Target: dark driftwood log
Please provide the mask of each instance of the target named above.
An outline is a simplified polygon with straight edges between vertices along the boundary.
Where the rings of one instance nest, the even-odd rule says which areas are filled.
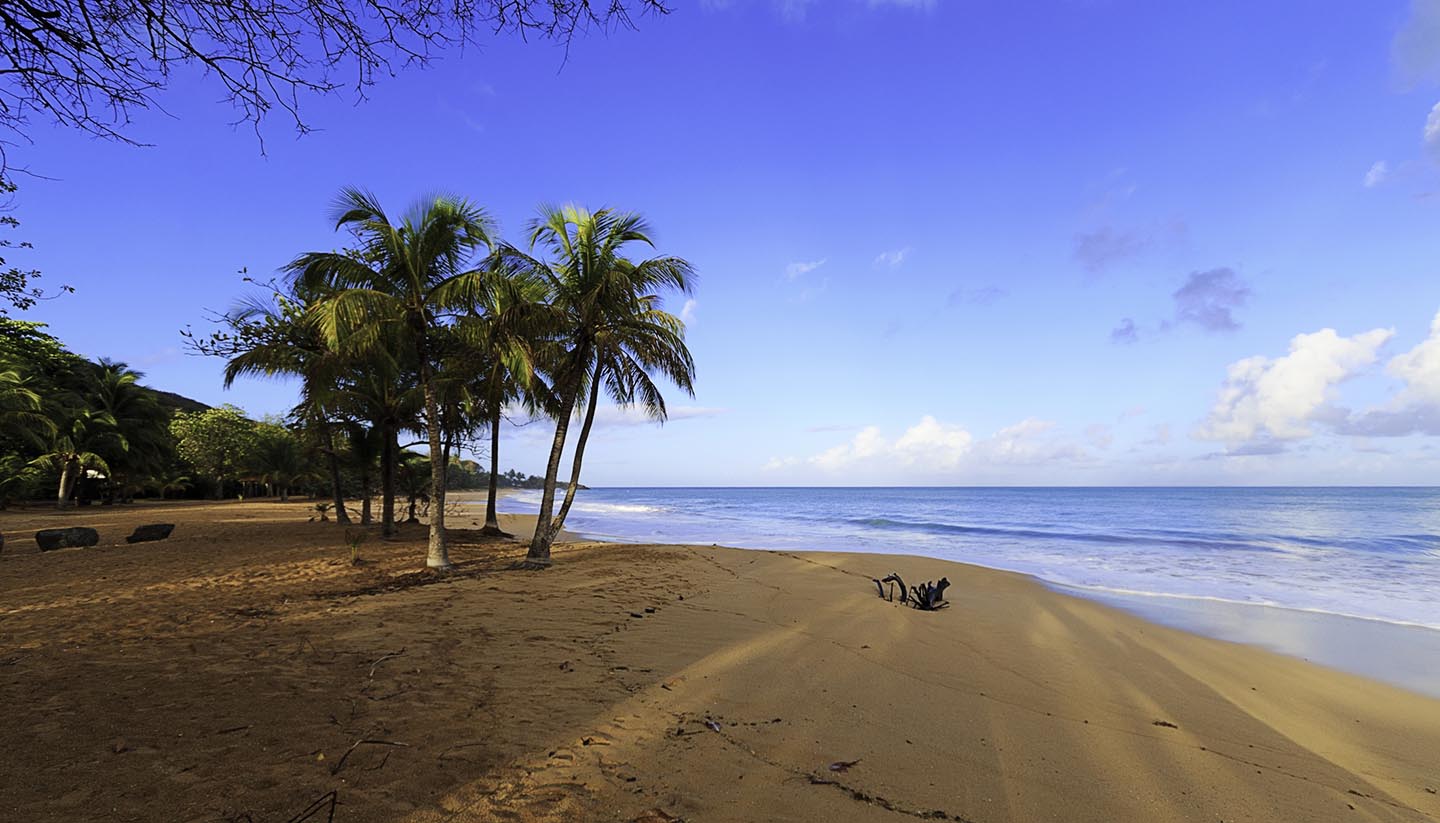
[[[944,590],[950,585],[948,579],[943,577],[937,582],[927,582],[917,587],[912,590],[912,605],[916,608],[922,610],[936,610],[948,604],[943,597]]]
[[[944,591],[950,584],[947,578],[942,577],[938,582],[927,582],[915,587],[906,587],[902,578],[893,572],[884,578],[871,580],[876,584],[879,595],[884,599],[893,602],[893,592],[898,584],[901,603],[920,610],[936,610],[944,607],[949,604],[944,598]],[[887,583],[891,585],[889,595],[884,587]]]
[[[900,595],[900,601],[902,604],[907,602],[907,589],[903,581],[897,573],[892,572],[891,574],[881,580],[881,582],[898,584]],[[887,599],[893,601],[893,595]]]

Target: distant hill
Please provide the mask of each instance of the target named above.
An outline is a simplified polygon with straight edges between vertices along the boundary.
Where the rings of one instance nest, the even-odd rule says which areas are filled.
[[[188,397],[175,393],[148,387],[156,395],[160,404],[174,412],[196,412],[203,411],[213,408],[206,404]]]

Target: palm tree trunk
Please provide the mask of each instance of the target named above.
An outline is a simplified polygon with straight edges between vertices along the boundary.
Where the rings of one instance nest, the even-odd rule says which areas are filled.
[[[426,566],[438,570],[449,570],[453,565],[449,559],[444,526],[445,467],[441,441],[442,436],[439,406],[424,330],[420,329],[417,334],[416,346],[426,413],[426,425],[431,467],[431,510]]]
[[[382,505],[382,535],[387,537],[396,534],[395,515],[395,465],[398,448],[396,428],[393,423],[387,422],[382,425],[383,440],[381,461]]]
[[[67,457],[63,464],[57,492],[57,508],[65,508],[69,506],[71,493],[74,485],[76,471],[78,467],[78,460]]]
[[[372,523],[372,489],[368,465],[363,465],[360,474],[360,480],[362,495],[361,513],[360,520],[361,525],[368,525]]]
[[[509,536],[500,527],[498,523],[497,505],[498,493],[498,469],[499,461],[498,457],[501,414],[498,404],[493,404],[497,406],[494,410],[491,421],[490,454],[490,469],[488,483],[486,518],[481,534],[500,536]]]
[[[333,502],[337,523],[349,525],[350,520],[344,504],[341,476],[338,456],[335,450],[333,434],[328,425],[324,425],[323,430],[326,446],[326,451],[331,479]]]
[[[525,562],[526,567],[543,568],[551,565],[550,548],[553,538],[549,529],[553,518],[554,501],[559,467],[561,462],[570,419],[578,391],[578,387],[563,394],[558,413],[554,438],[542,490],[542,498],[535,529]]]
[[[554,540],[562,529],[564,521],[572,505],[579,486],[579,480],[584,452],[592,426],[600,393],[601,369],[598,365],[592,380],[590,395],[585,417],[577,442],[572,464],[572,474],[561,509],[550,527],[550,540]]]

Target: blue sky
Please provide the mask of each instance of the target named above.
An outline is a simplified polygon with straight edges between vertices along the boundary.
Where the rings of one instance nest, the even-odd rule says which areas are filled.
[[[426,191],[454,190],[487,205],[513,240],[542,200],[642,210],[656,226],[660,251],[688,257],[702,273],[688,336],[700,370],[695,400],[675,398],[675,418],[661,429],[607,409],[588,456],[585,479],[594,485],[1435,483],[1440,473],[1440,332],[1431,331],[1440,296],[1440,0],[1315,5],[1310,3],[952,2],[945,0],[677,0],[674,15],[559,48],[505,39],[382,82],[360,106],[349,96],[305,101],[305,116],[321,130],[299,139],[278,117],[264,126],[265,154],[204,77],[177,77],[160,112],[140,113],[130,133],[154,146],[134,149],[40,126],[10,158],[51,179],[20,179],[22,232],[37,248],[24,260],[78,291],[29,312],[81,354],[128,360],[156,386],[263,414],[287,409],[295,386],[251,381],[223,392],[218,362],[185,355],[178,330],[228,306],[244,288],[236,272],[270,273],[300,252],[341,243],[323,217],[341,185],[366,185],[398,209]],[[549,432],[538,424],[507,430],[503,465],[541,472]]]

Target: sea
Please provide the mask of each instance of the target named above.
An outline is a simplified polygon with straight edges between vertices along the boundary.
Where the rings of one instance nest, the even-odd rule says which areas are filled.
[[[581,491],[565,525],[568,530],[598,540],[734,546],[757,549],[845,551],[926,556],[1030,574],[1055,589],[1105,602],[1158,622],[1226,640],[1253,644],[1440,697],[1440,488],[785,488],[597,488]],[[502,498],[501,510],[528,514],[538,510],[539,492],[520,491]],[[876,577],[892,570],[880,564]]]

